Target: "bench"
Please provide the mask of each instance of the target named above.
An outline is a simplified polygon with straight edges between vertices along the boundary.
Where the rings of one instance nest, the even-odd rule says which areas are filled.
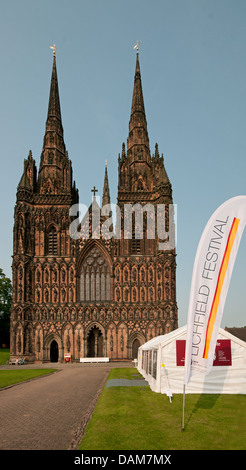
[[[8,362],[9,365],[17,365],[18,361],[16,358],[14,359],[10,359]]]
[[[105,362],[109,362],[109,358],[107,357],[88,357],[84,358],[80,358],[80,363],[92,363]]]

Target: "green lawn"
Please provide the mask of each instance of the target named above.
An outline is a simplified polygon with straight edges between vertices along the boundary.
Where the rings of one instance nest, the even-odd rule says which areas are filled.
[[[174,395],[172,402],[164,395],[154,393],[147,387],[112,387],[103,390],[79,448],[81,450],[161,450],[165,449],[172,450],[233,450],[245,449],[246,435],[246,395],[186,395],[185,418],[185,430],[181,431],[182,411],[182,394]],[[135,379],[134,375],[138,373],[136,368],[128,369],[112,369],[107,379],[120,378]]]
[[[35,378],[41,376],[51,373],[55,371],[55,369],[20,369],[18,370],[14,369],[12,370],[1,370],[0,373],[0,388],[1,388],[21,382]]]
[[[10,354],[10,349],[4,348],[0,348],[0,365],[5,365],[8,360],[9,360]]]
[[[0,388],[4,387],[28,380],[51,373],[55,371],[55,369],[22,369],[22,366],[18,366],[21,368],[17,370],[16,369],[8,370],[0,370]],[[0,365],[5,365],[10,356],[10,349],[4,349],[0,348]]]

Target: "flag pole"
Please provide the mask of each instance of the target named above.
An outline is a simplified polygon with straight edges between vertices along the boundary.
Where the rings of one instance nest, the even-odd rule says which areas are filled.
[[[182,421],[182,431],[184,431],[184,423],[185,407],[185,383],[183,386],[183,406]]]

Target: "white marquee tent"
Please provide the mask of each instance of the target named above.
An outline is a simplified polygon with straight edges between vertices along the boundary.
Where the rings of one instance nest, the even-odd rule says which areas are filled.
[[[170,397],[176,393],[183,393],[185,352],[185,346],[187,327],[183,326],[165,335],[155,337],[140,347],[138,351],[138,370],[148,382],[152,390],[158,393],[165,393]],[[211,372],[206,376],[199,374],[192,377],[189,383],[186,387],[186,393],[246,394],[246,343],[224,330],[220,328],[218,336],[213,366]]]

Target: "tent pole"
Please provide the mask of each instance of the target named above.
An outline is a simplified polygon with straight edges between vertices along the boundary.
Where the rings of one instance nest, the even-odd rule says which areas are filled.
[[[183,406],[182,421],[182,431],[184,431],[184,423],[185,407],[185,383],[183,386]]]

